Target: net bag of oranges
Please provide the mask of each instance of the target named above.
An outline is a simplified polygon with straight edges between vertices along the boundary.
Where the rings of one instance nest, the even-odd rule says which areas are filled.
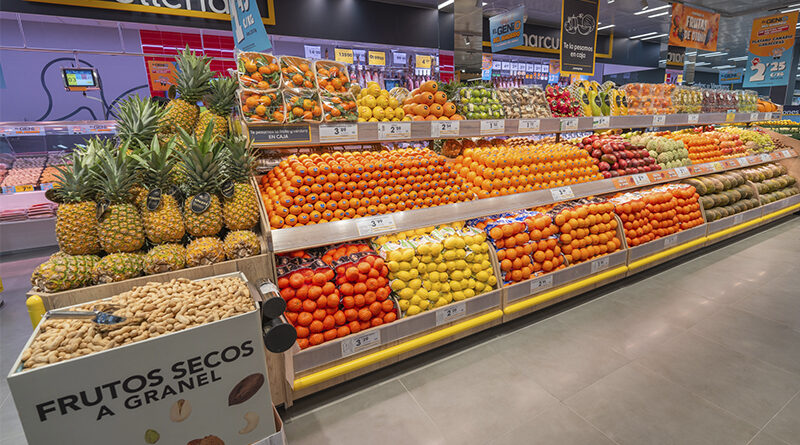
[[[347,93],[350,89],[351,83],[346,64],[333,61],[325,60],[319,60],[314,62],[314,68],[318,85],[320,89],[333,93]]]
[[[287,305],[284,315],[297,331],[298,344],[302,349],[328,341],[340,336],[339,328],[346,324],[344,314],[340,309],[340,298],[339,293],[334,283],[335,274],[332,268],[320,260],[311,260],[303,258],[283,258],[282,264],[277,267],[278,279],[278,288]],[[350,333],[342,331],[342,336]]]
[[[254,52],[239,52],[237,56],[237,72],[239,83],[243,88],[266,90],[279,88],[281,79],[279,67],[277,58],[270,54]]]
[[[617,235],[618,223],[614,216],[614,205],[609,201],[599,198],[585,198],[558,204],[547,212],[554,215],[554,222],[558,227],[560,248],[568,262],[571,265],[592,259],[598,256],[612,253],[620,249],[621,241]]]
[[[260,91],[248,89],[241,89],[238,93],[241,114],[247,122],[263,122],[276,123],[280,124],[284,122],[286,113],[284,105],[283,96],[280,91],[276,90],[266,91]]]
[[[282,91],[286,110],[286,123],[309,122],[314,122],[318,123],[322,121],[322,107],[320,101],[319,93],[315,90],[309,89],[286,89]]]
[[[354,96],[350,93],[335,94],[322,91],[320,97],[323,113],[323,122],[356,122],[358,119],[358,110]]]
[[[298,57],[286,56],[281,56],[279,60],[281,73],[282,85],[285,88],[298,88],[317,89],[316,78],[313,71],[313,65],[310,60]]]

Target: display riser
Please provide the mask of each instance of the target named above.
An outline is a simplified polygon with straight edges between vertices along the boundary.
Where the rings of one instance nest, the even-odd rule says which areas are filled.
[[[0,252],[7,254],[24,250],[48,247],[53,247],[58,245],[55,232],[55,227],[56,217],[43,219],[32,219],[20,221],[0,223]]]

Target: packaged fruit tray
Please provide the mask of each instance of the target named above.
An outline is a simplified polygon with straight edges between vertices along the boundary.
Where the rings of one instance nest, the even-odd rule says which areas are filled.
[[[239,52],[237,55],[237,74],[240,85],[244,88],[263,90],[275,89],[280,87],[281,78],[277,58],[270,54],[254,52]]]
[[[339,94],[322,91],[320,95],[320,100],[322,104],[323,118],[323,122],[356,122],[358,119],[358,110],[354,96],[350,93],[343,93]]]
[[[306,89],[286,89],[282,91],[286,112],[286,116],[285,123],[310,122],[322,123],[322,107],[320,101],[320,95],[316,90]]]
[[[313,65],[310,60],[298,57],[286,56],[281,56],[279,60],[281,75],[281,80],[283,88],[296,89],[304,88],[309,89],[317,89],[317,83]]]
[[[502,106],[498,99],[497,92],[493,89],[480,86],[476,87],[461,87],[453,100],[457,106],[459,114],[466,119],[500,119],[505,117]]]
[[[338,62],[327,60],[318,60],[314,62],[314,68],[318,85],[320,89],[332,93],[347,93],[350,91],[351,83],[348,70],[347,65]]]
[[[285,123],[286,113],[283,94],[278,90],[262,91],[247,89],[243,89],[238,92],[238,97],[241,114],[246,121],[251,123],[256,122],[265,122],[279,124]]]

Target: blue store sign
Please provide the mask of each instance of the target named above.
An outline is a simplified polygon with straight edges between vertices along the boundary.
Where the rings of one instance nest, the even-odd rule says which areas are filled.
[[[229,0],[230,6],[230,13],[235,46],[240,51],[264,52],[270,50],[272,46],[261,19],[261,15],[255,0]]]
[[[525,8],[522,6],[505,13],[496,15],[489,19],[490,35],[492,52],[497,52],[523,45],[524,41],[523,31],[524,25],[524,16]]]

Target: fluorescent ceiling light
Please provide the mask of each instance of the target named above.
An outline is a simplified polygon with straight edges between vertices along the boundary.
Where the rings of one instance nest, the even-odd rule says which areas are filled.
[[[720,69],[735,68],[735,66],[733,65],[720,65],[722,66],[717,66],[711,67],[714,69]]]
[[[442,9],[447,6],[454,3],[454,0],[446,0],[438,5],[438,9]]]
[[[666,60],[664,59],[660,60],[659,59],[659,63],[666,63]]]
[[[710,65],[710,63],[708,62],[697,62],[695,65],[697,66]]]
[[[646,40],[659,38],[667,36],[669,34],[664,33],[662,34],[660,34],[644,38],[640,39],[642,40]]]
[[[701,54],[700,57],[717,57],[727,55],[729,54],[726,52],[713,52],[711,53]]]
[[[651,32],[647,33],[630,37],[630,39],[635,39],[639,38],[654,35],[658,33],[656,32]]]
[[[748,58],[748,56],[742,56],[738,57],[730,58],[727,60],[732,61],[740,61],[747,60]]]
[[[598,31],[601,30],[612,28],[616,27],[614,26],[616,25],[613,24],[609,25],[603,26],[597,29]]]
[[[671,11],[665,11],[652,15],[648,16],[648,18],[653,18],[666,15],[671,13]]]
[[[780,11],[782,13],[786,13],[796,11],[800,11],[800,8],[791,8],[793,9],[788,9]]]
[[[648,14],[654,11],[672,7],[671,6],[671,4],[666,4],[668,5],[661,6],[654,8],[647,8],[640,11],[634,13],[634,15],[639,15]]]
[[[687,52],[685,55],[689,56],[693,56],[697,54],[697,52],[695,51],[691,52]]]

